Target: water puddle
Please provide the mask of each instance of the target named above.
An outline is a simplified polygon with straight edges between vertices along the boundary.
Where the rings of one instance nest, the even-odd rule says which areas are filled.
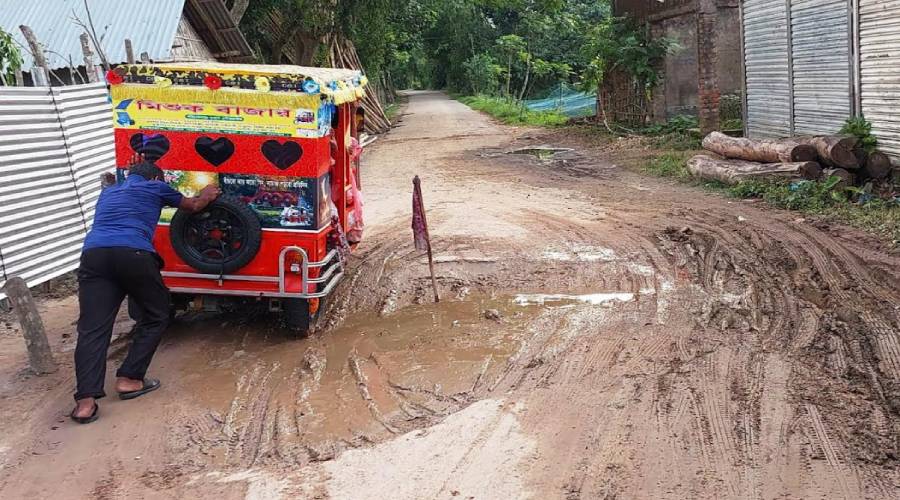
[[[543,160],[553,159],[554,156],[560,153],[572,152],[574,150],[570,148],[560,148],[548,146],[533,146],[531,147],[527,147],[515,149],[507,152],[508,154],[531,155]]]
[[[601,305],[612,302],[632,302],[635,298],[635,293],[615,292],[609,292],[607,293],[597,293],[581,295],[547,294],[521,294],[516,296],[514,300],[516,304],[524,306],[531,305],[553,306],[557,307],[562,306],[569,306],[579,304]]]

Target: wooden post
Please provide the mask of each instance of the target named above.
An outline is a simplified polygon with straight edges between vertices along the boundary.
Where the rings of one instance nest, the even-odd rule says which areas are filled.
[[[89,35],[85,32],[80,35],[80,40],[84,63],[88,79],[88,81],[92,83],[98,81],[97,71],[93,59],[93,53],[91,49]]]
[[[12,308],[16,313],[24,336],[28,353],[30,366],[33,372],[40,375],[57,372],[57,368],[50,349],[43,323],[31,293],[25,281],[20,277],[16,276],[9,279],[6,284],[4,290],[10,301]]]
[[[24,87],[25,86],[24,79],[24,75],[21,69],[17,69],[16,71],[15,69],[15,82],[16,86],[20,87]]]
[[[416,175],[413,180],[413,220],[412,225],[414,236],[414,245],[417,250],[426,250],[434,295],[435,303],[438,303],[440,299],[436,282],[432,250],[425,212],[423,197],[421,191],[421,187],[420,178]]]
[[[20,29],[28,45],[34,60],[34,69],[32,72],[32,78],[35,86],[50,86],[50,81],[49,77],[50,75],[48,64],[44,52],[31,28],[25,25],[20,25]]]
[[[135,60],[132,42],[130,39],[125,39],[126,59],[128,64],[135,64]]]

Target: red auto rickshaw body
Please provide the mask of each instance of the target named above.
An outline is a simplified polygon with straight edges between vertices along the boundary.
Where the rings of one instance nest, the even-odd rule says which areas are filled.
[[[355,171],[350,152],[351,137],[359,137],[355,115],[366,79],[356,71],[279,66],[215,65],[131,65],[117,68],[111,78],[114,113],[117,165],[121,172],[153,150],[152,161],[166,172],[166,181],[187,195],[207,184],[216,182],[223,192],[251,208],[261,221],[261,241],[255,255],[238,269],[219,272],[200,271],[182,257],[186,254],[173,246],[172,210],[163,212],[153,243],[165,263],[162,274],[172,293],[187,297],[221,296],[271,299],[276,305],[285,300],[313,301],[312,305],[331,291],[343,273],[338,226],[346,229]]]

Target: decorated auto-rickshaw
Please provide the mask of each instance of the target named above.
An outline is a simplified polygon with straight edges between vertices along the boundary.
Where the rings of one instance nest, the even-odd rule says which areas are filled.
[[[270,311],[282,312],[285,322],[293,331],[306,332],[325,298],[344,274],[343,261],[350,248],[345,234],[352,233],[351,243],[358,241],[361,228],[361,211],[358,187],[358,105],[367,79],[357,71],[305,67],[193,63],[183,64],[123,65],[107,73],[111,91],[119,178],[137,161],[151,161],[164,170],[167,183],[190,197],[208,183],[217,183],[223,194],[205,210],[196,214],[164,209],[153,242],[165,263],[162,273],[177,308],[199,307],[211,311],[250,301],[266,303]]]

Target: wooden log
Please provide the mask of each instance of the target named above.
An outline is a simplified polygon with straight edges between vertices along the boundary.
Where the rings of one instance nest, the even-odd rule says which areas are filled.
[[[767,163],[784,162],[800,162],[815,161],[817,156],[815,149],[808,145],[800,144],[791,140],[755,140],[744,138],[735,138],[719,132],[712,132],[704,138],[702,144],[704,148],[727,158],[737,159]]]
[[[851,136],[801,136],[792,138],[793,140],[802,144],[813,146],[816,150],[820,160],[824,164],[835,168],[856,169],[861,167],[859,160],[854,151],[859,141],[857,137]]]
[[[99,81],[95,65],[93,59],[93,53],[91,49],[89,35],[85,32],[80,35],[80,41],[86,73],[87,73],[88,81],[93,83]]]
[[[32,295],[25,281],[20,277],[16,276],[9,279],[5,284],[4,289],[17,316],[24,336],[31,370],[37,374],[47,374],[57,372],[57,367],[51,352],[42,320],[39,314]]]
[[[892,167],[891,160],[886,154],[876,151],[868,155],[862,169],[862,175],[867,178],[877,180],[882,180],[886,178],[890,175]]]
[[[723,182],[732,185],[744,180],[757,179],[817,179],[822,173],[821,167],[815,162],[760,163],[732,159],[720,160],[707,155],[697,155],[690,159],[687,166],[688,170],[696,177]]]
[[[133,49],[132,41],[126,38],[124,41],[126,53],[126,60],[128,64],[135,64],[135,57]]]
[[[28,26],[24,25],[20,25],[20,29],[28,45],[34,61],[34,70],[32,73],[32,80],[36,86],[50,86],[50,72],[47,60],[43,49],[37,39],[32,29]]]
[[[845,169],[839,168],[830,168],[828,169],[824,169],[822,173],[822,178],[827,180],[831,177],[838,177],[840,180],[836,186],[836,187],[841,188],[849,187],[854,185],[856,180],[856,176]]]

